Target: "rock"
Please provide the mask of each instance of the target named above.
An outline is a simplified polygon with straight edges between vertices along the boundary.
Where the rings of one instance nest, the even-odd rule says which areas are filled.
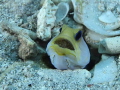
[[[56,17],[56,22],[60,22],[61,21],[65,18],[68,13],[69,9],[69,7],[68,3],[62,2],[58,4],[58,8],[56,14],[55,13]]]
[[[23,59],[24,60],[30,59],[34,58],[34,60],[36,56],[37,58],[37,55],[41,54],[40,53],[44,54],[45,52],[45,50],[37,45],[29,36],[18,36],[18,38],[21,44],[19,47],[19,52],[18,50],[19,57]]]
[[[50,0],[45,0],[43,5],[41,9],[40,9],[38,14],[37,17],[38,18],[37,23],[37,37],[42,40],[45,41],[51,38],[52,34],[51,36],[51,31],[55,24],[55,20],[56,20],[55,14],[57,10],[57,6]]]
[[[52,0],[56,5],[60,3],[60,2],[71,3],[71,0]],[[44,0],[41,0],[41,4],[40,5],[42,6],[44,2]]]
[[[85,33],[85,40],[87,43],[88,44],[92,47],[94,48],[98,48],[99,46],[99,42],[107,37],[107,36],[102,35],[94,32],[95,31],[89,30],[87,29]]]
[[[114,8],[115,8],[115,11],[117,12],[112,11],[108,11],[107,9],[99,10],[101,6],[102,8],[106,7],[109,7],[110,2],[111,3],[113,3],[108,1],[110,0],[104,0],[102,3],[101,0],[98,0],[96,4],[96,0],[91,0],[93,1],[89,0],[85,1],[86,0],[72,0],[72,1],[74,8],[74,20],[79,23],[84,25],[90,30],[94,31],[96,33],[106,36],[113,36],[120,35],[120,31],[119,29],[117,30],[113,30],[116,29],[120,26],[119,14],[116,10],[118,9],[113,6],[115,5],[112,5],[110,10]],[[107,18],[103,20],[103,16],[107,15],[109,14],[109,16],[107,16]],[[117,3],[120,1],[114,0],[114,4],[115,2]],[[104,23],[100,21],[104,21],[106,23]],[[109,4],[104,3],[106,2],[109,3]],[[118,4],[117,8],[119,6]],[[104,5],[99,5],[102,4]],[[102,11],[104,10],[104,12]]]
[[[2,29],[5,31],[5,30],[9,32],[10,33],[15,33],[13,34],[17,35],[19,42],[20,40],[21,45],[19,46],[19,50],[18,54],[19,52],[19,57],[23,59],[23,60],[30,59],[32,57],[36,57],[39,53],[43,53],[41,54],[45,53],[45,50],[39,46],[38,46],[36,42],[34,41],[37,37],[36,33],[34,33],[34,32],[27,29],[22,28],[17,26],[15,23],[11,23],[7,21],[2,21],[4,22],[0,22],[2,23],[0,24]]]
[[[106,23],[113,23],[117,21],[117,19],[111,11],[106,11],[106,12],[102,14],[99,18],[100,21]]]
[[[115,61],[114,56],[104,56],[103,54],[102,59],[99,63],[95,65],[93,72],[93,77],[91,79],[90,84],[104,83],[107,82],[113,81],[117,75],[117,66]]]
[[[106,38],[101,41],[100,41],[98,49],[99,54],[100,53],[113,54],[120,54],[120,36],[115,36],[117,37]]]
[[[83,0],[72,0],[73,5],[74,9],[74,20],[80,24],[82,24],[86,26],[89,31],[87,32],[88,34],[90,30],[91,35],[89,34],[86,35],[87,38],[86,39],[87,43],[93,47],[94,48],[98,48],[99,42],[105,38],[108,38],[112,36],[113,37],[120,35],[120,30],[118,29],[120,26],[120,19],[119,12],[116,11],[119,11],[119,4],[120,4],[118,0],[108,1],[110,0],[102,0],[104,1],[98,0],[96,4],[96,0],[85,0],[87,1]],[[97,39],[99,40],[96,40]]]
[[[40,78],[41,76],[41,82],[39,82],[37,81],[41,87],[38,89],[42,89],[44,86],[44,89],[49,89],[49,88],[54,89],[58,89],[58,90],[62,89],[66,90],[65,89],[71,90],[70,89],[74,90],[75,89],[81,89],[81,90],[85,88],[84,85],[86,85],[91,77],[91,73],[88,71],[84,69],[70,70],[63,70],[65,71],[58,70],[54,69],[56,70],[48,69],[41,69],[37,72],[39,76]]]

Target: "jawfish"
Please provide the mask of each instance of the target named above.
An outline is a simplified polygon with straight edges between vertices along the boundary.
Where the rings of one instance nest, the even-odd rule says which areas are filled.
[[[50,57],[51,62],[55,68],[63,70],[66,69],[78,69],[83,68],[89,63],[90,59],[90,54],[89,49],[87,45],[82,36],[82,31],[78,29],[73,29],[67,26],[68,25],[63,25],[61,29],[60,27],[60,34],[57,36],[56,36],[52,39],[51,40],[48,44],[46,50],[47,53]]]

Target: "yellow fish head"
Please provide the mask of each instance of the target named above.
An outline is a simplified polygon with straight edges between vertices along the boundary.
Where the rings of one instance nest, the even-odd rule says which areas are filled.
[[[73,29],[67,26],[68,25],[63,25],[61,29],[59,30],[61,30],[60,34],[52,39],[51,40],[48,44],[46,50],[48,55],[50,56],[51,62],[57,69],[74,69],[83,68],[89,63],[90,59],[90,55],[88,47],[85,42],[82,36],[81,30],[77,29]]]

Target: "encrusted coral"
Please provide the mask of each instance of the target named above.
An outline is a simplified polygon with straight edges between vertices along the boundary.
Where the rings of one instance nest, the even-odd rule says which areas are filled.
[[[34,57],[34,60],[37,56],[38,55],[42,53],[42,54],[45,53],[44,49],[43,49],[36,44],[35,41],[32,40],[29,36],[23,35],[19,35],[18,37],[18,41],[19,40],[21,44],[20,44],[18,53],[20,58],[24,59],[22,60],[33,59]]]
[[[93,71],[93,76],[90,82],[90,84],[93,84],[100,83],[113,81],[117,75],[117,67],[114,56],[112,56],[102,55],[102,59],[100,63],[99,61],[99,63],[95,65],[95,67]]]
[[[37,16],[38,20],[37,21],[37,37],[44,41],[45,41],[51,38],[52,34],[51,36],[51,31],[54,27],[55,25],[55,21],[56,19],[55,14],[57,10],[57,6],[50,0],[45,0],[44,3]]]

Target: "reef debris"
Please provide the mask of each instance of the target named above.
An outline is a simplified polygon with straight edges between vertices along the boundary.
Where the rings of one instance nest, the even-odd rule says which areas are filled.
[[[118,72],[116,63],[115,58],[114,56],[102,55],[102,57],[101,61],[97,64],[95,66],[93,70],[93,77],[91,79],[90,84],[94,84],[101,83],[110,82],[114,80],[117,75],[117,70]]]
[[[24,60],[30,59],[32,57],[37,57],[35,56],[39,53],[46,53],[45,50],[38,45],[37,44],[34,40],[37,38],[36,32],[35,34],[34,32],[27,29],[26,29],[19,27],[14,23],[13,23],[6,21],[2,21],[0,25],[3,31],[6,31],[12,34],[15,34],[18,38],[19,42],[20,40],[21,45],[19,47],[19,52],[18,53],[20,58],[22,58]]]
[[[112,54],[120,54],[120,36],[118,36],[114,37],[106,38],[101,41],[100,41],[99,45],[98,50],[99,53]]]
[[[55,14],[57,10],[57,6],[50,0],[45,0],[43,5],[41,9],[40,9],[38,14],[37,17],[38,18],[37,21],[37,37],[42,40],[45,41],[46,41],[51,38],[52,34],[51,36],[51,31],[55,25],[55,21],[56,19]]]

